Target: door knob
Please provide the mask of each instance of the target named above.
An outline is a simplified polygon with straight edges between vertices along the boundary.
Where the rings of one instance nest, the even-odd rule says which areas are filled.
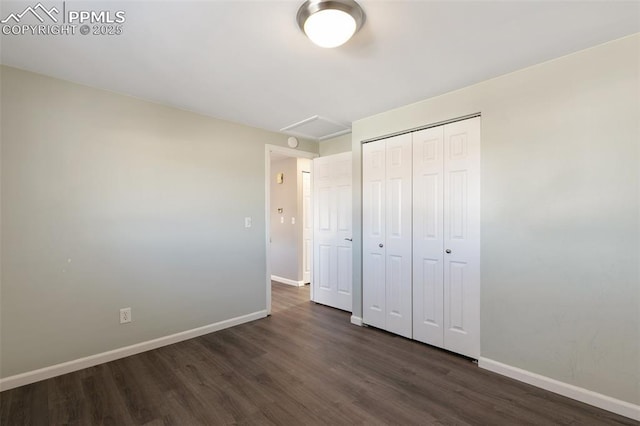
[[[450,249],[446,249],[445,251],[448,255],[449,253],[450,255],[451,251]]]
[[[348,241],[352,241],[352,238],[344,238],[344,240]]]
[[[381,248],[384,246],[381,242],[378,246]]]

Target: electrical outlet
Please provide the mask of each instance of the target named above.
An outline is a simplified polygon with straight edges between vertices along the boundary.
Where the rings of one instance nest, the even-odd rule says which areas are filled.
[[[120,309],[120,324],[129,323],[132,321],[131,311],[131,309],[129,306],[128,308],[124,308]]]

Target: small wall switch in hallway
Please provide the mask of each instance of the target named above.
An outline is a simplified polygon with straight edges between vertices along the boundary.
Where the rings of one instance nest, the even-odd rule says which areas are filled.
[[[292,225],[295,224],[295,217],[292,217],[291,219],[291,223]]]
[[[284,218],[283,215],[280,219],[280,223],[284,223]]]
[[[250,228],[252,225],[252,218],[250,217],[245,217],[245,228]]]
[[[131,311],[131,309],[129,306],[128,308],[124,308],[120,309],[120,324],[129,323],[132,321]]]

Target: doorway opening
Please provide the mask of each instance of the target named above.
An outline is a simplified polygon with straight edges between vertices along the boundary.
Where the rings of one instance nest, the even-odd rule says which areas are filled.
[[[313,261],[312,188],[313,159],[317,154],[271,145],[267,145],[265,155],[265,183],[266,249],[266,295],[268,315],[272,313],[272,281],[278,286],[286,285],[288,286],[303,287],[311,282]]]

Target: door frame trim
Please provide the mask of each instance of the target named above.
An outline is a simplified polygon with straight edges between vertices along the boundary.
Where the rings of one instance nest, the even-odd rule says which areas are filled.
[[[271,204],[271,181],[270,177],[271,173],[271,152],[285,155],[289,157],[313,159],[320,156],[318,153],[309,152],[270,144],[265,144],[265,256],[266,266],[265,270],[266,274],[266,309],[267,315],[271,315],[271,310],[272,306],[271,299],[271,255],[270,244]],[[313,169],[311,178],[313,180]]]

